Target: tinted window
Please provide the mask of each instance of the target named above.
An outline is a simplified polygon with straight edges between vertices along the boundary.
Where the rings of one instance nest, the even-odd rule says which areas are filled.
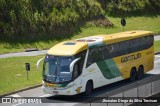
[[[140,38],[140,49],[142,50],[147,49],[153,45],[154,40],[153,35],[149,35],[151,36],[147,36]]]
[[[117,43],[113,44],[112,44],[108,46],[110,49],[110,55],[111,53],[110,58],[111,58],[115,57],[119,55],[120,55],[119,52],[119,44]]]
[[[120,55],[124,55],[128,53],[129,53],[129,41],[124,41],[119,43],[120,45]]]
[[[110,54],[108,46],[102,46],[98,48],[98,60],[101,61],[109,58],[110,56]]]
[[[153,45],[154,39],[152,35],[151,36],[147,36],[147,48],[151,47]]]
[[[98,60],[98,49],[96,48],[91,48],[93,49],[89,49],[89,51],[87,63],[87,67],[92,64]]]
[[[119,55],[119,44],[117,43],[113,44],[111,44],[104,46],[99,47],[98,50],[98,60],[100,61],[105,60],[110,58],[115,57]]]
[[[140,50],[146,49],[152,46],[153,44],[154,39],[153,36],[145,36],[147,37],[143,37],[130,40],[126,41],[118,42],[119,43],[110,44],[103,46],[93,48],[89,50],[89,53],[87,63],[87,67],[95,62],[104,60],[119,56],[134,52],[136,52]]]
[[[143,50],[148,48],[147,41],[147,37],[143,37],[141,38],[140,39],[140,49]]]
[[[130,53],[133,52],[135,52],[139,50],[139,39],[134,39],[129,41],[130,45],[129,43],[130,47],[129,50],[130,48]]]
[[[79,58],[80,56],[80,60],[75,63],[73,71],[73,79],[77,78],[82,72],[85,58],[86,54],[86,51],[83,51],[76,55],[76,58]]]

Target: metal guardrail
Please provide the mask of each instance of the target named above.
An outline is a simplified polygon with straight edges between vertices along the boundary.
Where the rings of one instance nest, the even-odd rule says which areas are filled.
[[[104,98],[102,97],[106,98],[119,98],[123,99],[128,98],[139,98],[143,99],[145,98],[153,96],[151,95],[159,94],[160,92],[160,74],[156,75],[154,75],[143,79],[132,83],[128,85],[120,87],[121,88],[115,89],[104,94],[99,97]],[[82,104],[84,105],[77,104],[76,106],[82,105],[83,106],[126,106],[134,104],[132,103],[124,103],[126,102],[114,103],[108,102],[102,103],[102,99],[101,101],[94,101],[94,103]],[[156,105],[156,106],[159,104],[157,103],[139,103],[137,102],[135,106],[141,106],[141,104],[145,104],[144,106]],[[158,95],[158,96],[160,100],[160,95]]]

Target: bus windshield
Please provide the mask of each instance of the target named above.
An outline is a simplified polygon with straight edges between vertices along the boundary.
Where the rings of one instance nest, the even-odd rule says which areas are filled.
[[[75,56],[70,56],[64,57],[60,56],[46,55],[45,60],[44,58],[43,73],[43,80],[47,82],[54,83],[62,83],[68,81],[72,80],[71,79],[70,65],[75,58],[73,57]]]

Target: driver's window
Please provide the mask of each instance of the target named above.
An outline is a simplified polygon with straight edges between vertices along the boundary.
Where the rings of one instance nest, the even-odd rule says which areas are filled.
[[[78,67],[78,66],[79,65],[75,64],[73,70],[74,70],[73,73],[73,79],[74,79],[78,77],[78,72],[79,74],[78,70],[79,72]]]
[[[84,51],[83,51],[76,55],[76,58],[80,58],[80,60],[78,60],[75,64],[73,68],[73,79],[75,79],[79,76],[81,75],[83,68],[85,58],[86,54],[86,50]]]

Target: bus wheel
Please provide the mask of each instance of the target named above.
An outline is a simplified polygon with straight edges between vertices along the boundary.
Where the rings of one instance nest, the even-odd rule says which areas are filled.
[[[91,94],[93,90],[93,85],[91,81],[88,81],[86,85],[85,92],[85,94],[86,96],[91,95]]]
[[[138,80],[143,78],[144,73],[144,69],[143,66],[140,66],[138,69],[137,78]]]
[[[136,70],[135,68],[132,68],[130,74],[130,80],[131,82],[135,81],[136,77],[136,73],[137,75]]]

